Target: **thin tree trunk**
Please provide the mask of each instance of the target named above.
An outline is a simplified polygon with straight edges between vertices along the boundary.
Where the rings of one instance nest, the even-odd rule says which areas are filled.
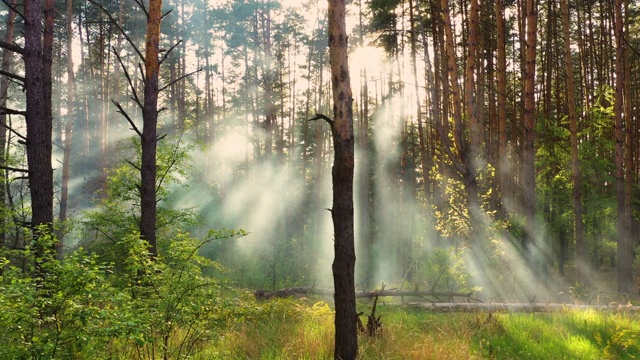
[[[411,39],[410,43],[411,49],[412,72],[414,84],[415,98],[417,108],[416,119],[418,127],[418,131],[420,155],[421,170],[423,190],[425,195],[425,199],[428,199],[429,189],[429,162],[427,157],[425,132],[424,130],[422,106],[419,88],[419,82],[417,66],[417,51],[418,33],[417,22],[421,21],[421,17],[414,13],[414,9],[417,5],[414,0],[410,0],[409,7],[411,26]],[[425,34],[421,30],[420,34]]]
[[[265,154],[267,157],[271,157],[273,150],[274,127],[276,119],[275,118],[275,107],[273,103],[273,81],[272,60],[271,37],[271,21],[270,0],[267,1],[266,17],[264,27],[264,47],[265,57],[264,61],[265,65],[264,76],[265,96],[264,100],[265,112],[265,118],[264,129],[266,138],[265,145]]]
[[[534,145],[536,134],[535,126],[536,120],[535,84],[536,76],[536,59],[537,23],[538,9],[537,0],[526,0],[525,12],[526,22],[526,33],[525,54],[524,63],[525,67],[524,88],[523,160],[522,168],[523,184],[523,209],[526,223],[525,228],[526,233],[524,246],[530,251],[533,251],[532,247],[536,247],[536,205],[535,166],[535,149]]]
[[[568,0],[561,0],[561,8],[563,20],[564,53],[565,69],[565,73],[567,80],[567,102],[570,133],[573,193],[574,211],[574,221],[576,249],[575,247],[576,259],[577,281],[582,284],[586,284],[589,280],[587,256],[584,235],[583,208],[582,197],[582,188],[580,176],[580,165],[578,147],[578,135],[577,114],[575,94],[575,87],[571,51],[570,28],[570,17],[569,13]]]
[[[507,106],[506,89],[507,82],[506,75],[506,30],[503,4],[503,0],[496,0],[496,16],[497,38],[497,67],[496,71],[497,85],[497,104],[498,126],[498,158],[496,162],[497,166],[498,188],[499,193],[503,205],[500,209],[502,216],[506,216],[505,199],[510,196],[508,189],[509,173],[507,149],[507,115],[506,110]]]
[[[633,273],[632,269],[633,259],[633,246],[628,229],[628,225],[625,201],[624,154],[623,147],[625,139],[623,125],[623,116],[629,114],[624,114],[624,101],[623,97],[624,83],[624,58],[625,54],[623,18],[622,14],[623,0],[615,0],[615,22],[616,58],[615,67],[616,76],[615,85],[614,121],[615,143],[616,185],[617,207],[617,254],[618,292],[623,293],[629,293],[633,280]]]
[[[7,130],[7,114],[3,113],[0,116],[0,210],[5,211],[7,196],[6,187],[6,181],[7,176],[6,172],[2,167],[6,166]],[[14,28],[16,16],[16,12],[9,10],[7,15],[6,24],[6,30],[4,39],[5,43],[9,44],[13,43],[14,35]],[[0,83],[0,106],[7,107],[8,93],[10,82],[9,76],[2,76]],[[3,49],[1,69],[4,73],[9,73],[11,69],[11,65],[13,57],[13,52],[7,49]],[[3,215],[0,219],[0,249],[4,247],[6,239],[5,224],[5,218]],[[15,6],[15,0],[12,0],[10,5]],[[0,268],[0,274],[2,274],[2,268]]]
[[[463,173],[463,180],[467,193],[467,205],[471,222],[471,231],[479,231],[482,223],[480,201],[478,191],[478,183],[477,179],[479,174],[478,167],[482,153],[481,145],[482,141],[482,136],[481,127],[479,122],[476,87],[475,74],[477,53],[479,13],[478,4],[478,0],[471,0],[467,46],[468,50],[465,78],[465,99],[467,115],[469,123],[469,140],[467,145],[462,153],[462,162],[465,169]]]
[[[335,294],[335,358],[345,360],[355,359],[358,351],[354,274],[355,264],[353,190],[354,162],[354,144],[352,98],[348,65],[348,52],[345,18],[345,0],[328,0],[329,42],[330,63],[332,78],[334,121],[331,126],[335,152],[334,165],[332,173],[333,183],[333,207],[331,212],[334,226],[334,244],[335,258],[333,264],[333,271]]]
[[[63,251],[64,237],[65,233],[64,224],[67,218],[69,181],[70,161],[72,138],[72,130],[75,114],[74,100],[75,98],[75,77],[73,65],[73,49],[72,45],[73,33],[73,0],[67,0],[67,21],[66,28],[68,37],[66,46],[67,50],[67,117],[64,130],[62,172],[62,179],[60,197],[59,219],[61,224],[61,228],[58,232],[58,256],[62,255]]]

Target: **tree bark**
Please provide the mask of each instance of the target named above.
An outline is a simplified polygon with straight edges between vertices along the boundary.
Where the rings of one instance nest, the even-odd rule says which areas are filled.
[[[508,186],[509,173],[507,149],[507,100],[506,93],[507,89],[506,68],[506,31],[503,2],[502,0],[496,0],[496,21],[497,43],[497,62],[496,66],[497,90],[497,105],[498,127],[498,158],[496,162],[497,168],[498,189],[502,204],[500,211],[503,217],[506,215],[507,211],[505,207],[505,198],[509,197]]]
[[[523,209],[526,223],[525,228],[525,233],[524,246],[529,252],[529,256],[534,256],[534,250],[537,246],[536,215],[536,206],[537,202],[535,180],[535,140],[536,134],[535,130],[536,118],[535,88],[536,72],[536,58],[537,24],[538,9],[537,0],[526,0],[525,10],[526,26],[526,36],[524,66],[524,91],[523,162],[522,166],[523,188]]]
[[[67,0],[67,21],[66,25],[67,35],[67,93],[67,117],[64,130],[61,191],[60,193],[59,218],[61,227],[58,232],[58,247],[57,252],[60,257],[63,252],[64,237],[65,233],[64,224],[67,218],[69,181],[70,179],[70,159],[72,139],[72,131],[75,114],[74,100],[75,98],[75,76],[73,66],[73,49],[72,45],[73,33],[73,0]]]
[[[141,140],[142,146],[141,179],[140,193],[141,197],[141,208],[140,229],[141,237],[148,242],[150,254],[157,257],[156,222],[156,179],[157,169],[156,160],[157,142],[158,96],[159,88],[158,84],[159,74],[159,46],[162,0],[150,0],[148,8],[145,60],[144,98],[143,111],[143,127]]]
[[[354,143],[352,97],[348,64],[347,34],[345,20],[345,0],[328,0],[329,44],[330,64],[333,95],[333,107],[334,121],[331,125],[334,147],[334,164],[332,172],[333,188],[333,207],[331,211],[334,228],[334,246],[335,258],[332,266],[335,292],[335,358],[344,360],[355,359],[358,351],[354,274],[355,263],[354,234],[353,184],[354,168]]]
[[[575,249],[576,259],[577,281],[582,284],[586,284],[589,281],[587,255],[584,236],[583,210],[582,195],[582,186],[580,176],[580,165],[578,147],[578,137],[577,114],[575,94],[575,85],[572,62],[570,32],[570,17],[569,13],[568,0],[561,0],[561,7],[563,22],[564,51],[565,71],[567,82],[567,107],[569,122],[570,133],[572,173],[573,195],[574,209]]]
[[[633,246],[628,229],[628,215],[626,211],[624,165],[624,145],[625,138],[623,126],[623,116],[630,114],[624,114],[624,100],[623,96],[624,82],[624,58],[625,54],[623,17],[622,14],[623,0],[616,0],[614,12],[614,29],[616,45],[615,79],[614,120],[615,148],[616,180],[617,213],[617,256],[618,292],[623,293],[629,292],[633,282]]]
[[[5,157],[7,145],[7,114],[3,113],[0,116],[0,167],[6,166],[6,159]],[[16,12],[10,9],[7,15],[5,36],[3,41],[8,44],[13,43]],[[7,108],[8,91],[11,79],[7,76],[3,76],[0,81],[0,105]],[[0,209],[4,211],[6,204],[6,192],[5,188],[6,170],[0,168]],[[6,73],[10,73],[13,54],[13,52],[7,49],[3,49],[1,69]],[[0,216],[0,249],[4,246],[6,238],[5,225],[5,218]],[[15,0],[10,3],[15,7]],[[1,274],[2,269],[0,269]]]
[[[49,40],[49,31],[52,31],[53,17],[52,0],[46,0],[46,10],[45,41],[43,41],[42,9],[39,0],[24,0],[24,13],[25,21],[24,32],[25,44],[24,51],[26,96],[27,156],[29,171],[28,175],[29,179],[32,213],[31,224],[33,228],[43,225],[47,227],[49,231],[53,229],[53,189],[52,150],[51,87],[51,79],[46,80],[47,72],[50,76],[50,65],[45,65],[45,61],[51,61],[51,54],[45,55],[44,51],[51,51],[51,47],[45,45]],[[36,257],[41,256],[44,249],[38,248]],[[33,236],[39,237],[37,230]]]

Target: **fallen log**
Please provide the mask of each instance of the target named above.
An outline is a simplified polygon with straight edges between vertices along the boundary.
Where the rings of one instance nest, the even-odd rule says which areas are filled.
[[[274,291],[268,291],[261,289],[259,289],[254,292],[254,296],[258,299],[262,300],[274,298],[279,298],[298,297],[308,295],[314,295],[333,296],[333,290],[327,290],[311,288],[287,288]]]
[[[391,296],[396,297],[448,297],[446,298],[461,297],[469,298],[474,294],[472,293],[442,292],[428,291],[410,290],[373,290],[375,291],[361,292],[356,292],[356,298],[370,298]]]
[[[483,312],[536,313],[547,313],[564,311],[569,310],[589,310],[627,312],[640,312],[640,306],[635,306],[619,304],[599,305],[573,304],[547,303],[435,303],[415,302],[413,303],[405,303],[400,306],[412,308],[419,308],[428,311],[441,313],[456,312]]]
[[[440,292],[430,291],[408,290],[384,290],[380,290],[356,292],[355,297],[358,298],[395,297],[437,297],[452,298],[456,297],[471,298],[473,293]],[[254,292],[254,296],[258,299],[281,298],[311,295],[333,296],[333,290],[329,289],[322,289],[297,287],[295,288],[287,288],[274,291],[268,291],[260,289]]]

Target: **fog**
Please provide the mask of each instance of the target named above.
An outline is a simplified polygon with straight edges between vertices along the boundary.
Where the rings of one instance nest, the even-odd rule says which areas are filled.
[[[265,11],[264,1],[251,8],[247,2],[209,1],[209,11],[198,11],[198,4],[186,2],[182,16],[167,15],[164,31],[164,46],[174,44],[178,35],[186,36],[184,48],[177,48],[162,72],[163,84],[196,69],[201,71],[178,82],[161,96],[161,131],[165,145],[178,144],[189,152],[188,171],[169,187],[170,195],[158,204],[195,212],[199,224],[185,229],[197,237],[204,237],[209,229],[244,229],[249,235],[237,239],[221,240],[203,249],[203,254],[222,263],[232,283],[250,288],[275,288],[291,286],[332,287],[333,242],[331,166],[334,158],[328,123],[308,121],[316,112],[332,116],[332,110],[326,40],[318,37],[326,32],[324,1],[288,2]],[[481,214],[483,230],[471,233],[464,185],[452,173],[453,165],[442,149],[434,150],[426,165],[430,183],[424,186],[416,112],[422,111],[424,127],[435,127],[430,114],[425,64],[419,57],[417,69],[420,83],[416,88],[408,50],[393,58],[384,52],[373,35],[360,37],[358,3],[351,3],[348,22],[351,34],[350,67],[354,102],[356,149],[354,192],[356,253],[356,283],[359,289],[390,287],[474,293],[473,297],[486,301],[528,301],[567,300],[566,293],[572,284],[555,275],[553,252],[548,248],[553,236],[541,220],[532,255],[524,252],[516,234],[524,216],[518,199],[505,196],[500,202],[509,218],[501,220],[487,204],[493,188],[483,188]],[[110,101],[118,97],[136,123],[141,124],[140,114],[130,99],[130,90],[121,74],[115,87],[98,97],[106,82],[95,74],[79,78],[79,99],[88,102],[84,113],[76,114],[70,187],[70,209],[80,228],[87,212],[99,208],[108,174],[132,159],[131,139],[135,134]],[[121,51],[131,74],[139,76],[126,43]],[[486,180],[496,171],[485,158],[478,163]],[[59,182],[63,149],[57,147],[53,160]],[[513,153],[506,159],[497,159],[505,170],[515,174]],[[272,133],[266,133],[268,107],[275,107]],[[74,58],[75,72],[87,71],[82,59]],[[272,11],[273,26],[267,29],[265,12]],[[189,29],[188,23],[212,24],[206,28]],[[67,105],[60,105],[59,116],[66,121]],[[274,37],[267,57],[266,33]],[[83,241],[81,231],[69,243]],[[214,19],[219,13],[230,14],[230,18]],[[76,49],[83,44],[76,37],[73,42]]]

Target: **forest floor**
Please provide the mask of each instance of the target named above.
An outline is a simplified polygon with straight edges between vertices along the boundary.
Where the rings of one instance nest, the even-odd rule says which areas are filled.
[[[467,313],[436,313],[393,305],[385,305],[383,301],[377,308],[383,325],[379,334],[373,337],[363,334],[359,337],[359,359],[590,359],[640,359],[640,314],[621,311],[568,310],[550,313],[503,313],[489,312]],[[333,310],[323,301],[314,302],[305,299],[300,300],[269,300],[258,305],[259,310],[241,322],[220,332],[196,354],[195,359],[332,359],[333,327]],[[366,314],[370,311],[370,304],[360,303],[357,307]]]

